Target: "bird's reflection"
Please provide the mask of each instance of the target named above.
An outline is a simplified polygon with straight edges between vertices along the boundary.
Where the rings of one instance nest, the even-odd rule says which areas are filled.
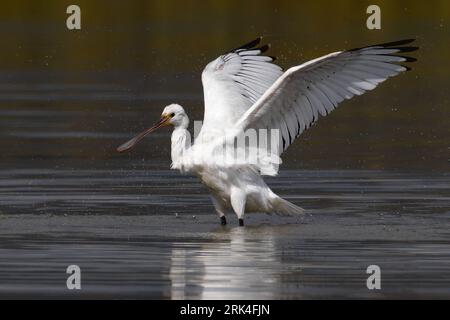
[[[183,244],[177,245],[172,251],[170,271],[169,275],[171,282],[171,299],[272,299],[275,295],[274,289],[278,278],[274,270],[280,270],[277,266],[280,262],[275,249],[274,239],[271,228],[261,228],[235,228],[217,232],[217,241],[203,245],[199,249],[198,244],[194,246]]]

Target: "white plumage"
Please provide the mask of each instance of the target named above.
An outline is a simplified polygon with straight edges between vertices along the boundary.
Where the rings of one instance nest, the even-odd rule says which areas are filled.
[[[282,215],[300,215],[304,210],[276,195],[264,182],[261,175],[275,175],[281,162],[279,157],[305,129],[309,128],[320,116],[325,116],[333,110],[343,101],[373,89],[383,81],[409,69],[399,63],[416,61],[414,59],[396,54],[415,50],[418,48],[405,46],[414,40],[405,40],[332,53],[291,68],[284,73],[280,67],[272,63],[274,58],[262,55],[270,46],[258,47],[261,37],[217,58],[206,66],[202,74],[205,108],[203,126],[193,146],[187,129],[189,120],[183,108],[176,104],[169,105],[163,111],[160,121],[153,126],[119,147],[119,153],[128,150],[149,133],[163,126],[173,125],[172,144],[172,168],[196,174],[211,193],[213,204],[221,219],[222,224],[226,224],[225,214],[231,208],[237,215],[242,226],[244,214],[250,212],[276,213]],[[269,136],[268,143],[260,145],[261,137],[257,137],[258,145],[254,146],[248,144],[240,145],[236,143],[241,135],[253,132],[263,132],[262,129],[278,132],[278,136]],[[279,139],[274,150],[270,137]],[[256,155],[251,161],[247,155],[254,151]]]

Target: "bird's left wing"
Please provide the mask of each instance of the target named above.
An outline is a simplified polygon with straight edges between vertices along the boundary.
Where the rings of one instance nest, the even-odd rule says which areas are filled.
[[[305,129],[310,127],[320,116],[325,116],[334,109],[344,100],[373,89],[380,83],[410,68],[397,63],[415,61],[415,59],[396,54],[415,50],[418,48],[403,46],[415,40],[403,40],[400,41],[333,53],[292,68],[286,71],[242,117],[237,121],[236,126],[239,130],[254,129],[278,129],[281,137],[278,154],[282,153]]]
[[[203,90],[204,88],[205,111],[202,131],[206,129],[215,131],[227,129],[234,125],[239,118],[251,107],[282,74],[282,69],[273,63],[274,57],[260,55],[269,49],[269,45],[259,46],[261,37],[253,41],[222,55],[207,65],[203,71],[202,76]]]

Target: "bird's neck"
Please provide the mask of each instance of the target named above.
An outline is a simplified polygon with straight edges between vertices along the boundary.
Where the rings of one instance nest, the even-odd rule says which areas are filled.
[[[185,152],[189,147],[191,143],[190,139],[190,135],[187,129],[183,125],[175,128],[172,134],[171,139],[171,156],[172,162],[171,169],[178,169],[183,171],[183,159]]]

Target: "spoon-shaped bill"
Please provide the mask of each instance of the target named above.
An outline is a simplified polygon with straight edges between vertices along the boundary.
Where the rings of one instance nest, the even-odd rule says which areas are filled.
[[[148,134],[153,132],[162,127],[167,125],[168,123],[169,118],[167,117],[162,117],[157,123],[150,128],[147,129],[142,132],[130,140],[119,146],[116,150],[121,153],[126,151],[132,148],[133,147]]]

